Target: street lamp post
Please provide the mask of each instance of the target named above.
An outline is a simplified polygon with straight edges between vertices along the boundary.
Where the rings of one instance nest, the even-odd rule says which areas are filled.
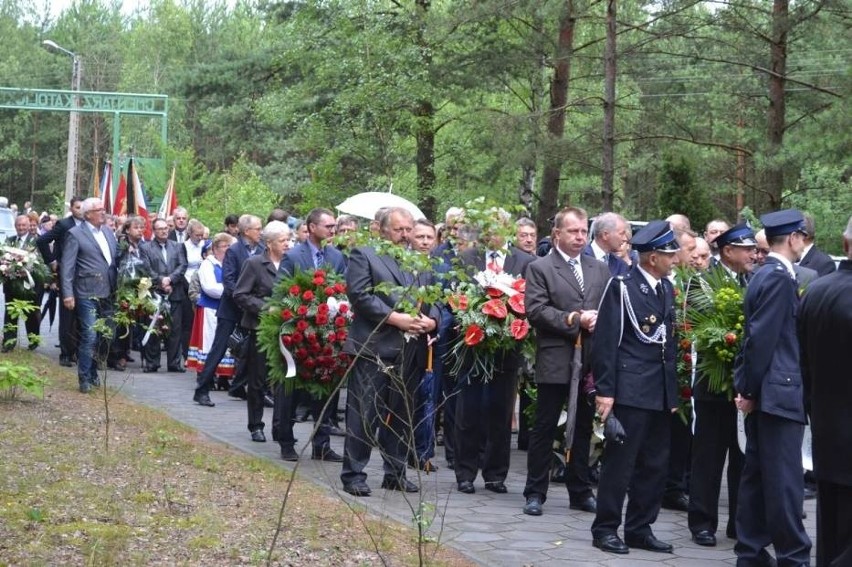
[[[70,208],[70,201],[75,192],[78,158],[79,136],[79,111],[70,111],[69,118],[68,151],[67,155],[66,178],[64,201],[66,208]],[[72,58],[72,91],[79,92],[81,85],[82,66],[79,56],[75,53],[60,46],[51,40],[43,40],[42,45],[50,51],[62,53]],[[75,95],[73,104],[76,109],[80,103],[79,96]]]

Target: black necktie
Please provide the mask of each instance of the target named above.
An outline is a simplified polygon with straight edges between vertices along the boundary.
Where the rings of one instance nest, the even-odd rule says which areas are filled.
[[[663,285],[662,281],[658,281],[655,289],[663,312],[665,312],[666,303]]]
[[[315,268],[317,268],[321,267],[324,261],[324,253],[322,250],[318,250],[315,255],[315,261],[314,259]]]

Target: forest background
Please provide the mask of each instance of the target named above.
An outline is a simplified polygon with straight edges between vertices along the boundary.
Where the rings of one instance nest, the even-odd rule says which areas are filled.
[[[852,210],[849,95],[852,9],[847,0],[654,0],[351,0],[257,1],[153,0],[126,14],[118,1],[76,0],[54,18],[47,8],[50,0],[0,0],[0,87],[69,89],[72,62],[40,47],[47,38],[81,56],[82,90],[169,95],[168,144],[162,147],[158,119],[122,118],[120,166],[134,154],[150,201],[160,200],[174,164],[179,201],[211,227],[220,227],[225,213],[264,213],[278,205],[300,216],[314,206],[333,206],[357,191],[390,189],[416,202],[431,219],[440,220],[447,207],[481,195],[506,203],[525,205],[543,232],[556,209],[571,203],[595,213],[613,209],[637,221],[681,211],[699,227],[716,216],[731,220],[787,206],[802,208],[816,216],[818,245],[840,254],[840,235]],[[62,208],[68,132],[68,114],[0,109],[0,193],[14,202],[32,201],[38,210]],[[97,160],[111,159],[112,116],[82,113],[80,160],[76,185],[82,194],[90,193]]]

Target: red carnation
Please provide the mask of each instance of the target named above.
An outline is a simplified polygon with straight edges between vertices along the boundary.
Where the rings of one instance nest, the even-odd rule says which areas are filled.
[[[335,293],[335,291],[333,287],[331,286],[327,286],[329,287],[325,287],[324,292],[326,296],[333,296]]]
[[[307,349],[303,348],[300,348],[296,350],[295,355],[296,359],[301,360],[303,360],[307,358],[309,353],[308,353]]]
[[[296,330],[300,332],[303,332],[308,329],[309,325],[308,324],[305,320],[299,320],[296,324]]]
[[[512,311],[518,315],[525,315],[525,295],[522,293],[518,293],[508,299],[507,303],[509,307]]]
[[[340,329],[342,330],[337,331],[336,336],[337,334],[337,341],[341,342],[341,343],[345,341],[348,335],[347,331],[344,329]]]
[[[520,293],[525,293],[525,287],[526,283],[524,278],[520,278],[516,280],[511,284],[512,288]]]
[[[311,369],[315,368],[316,364],[315,360],[311,358],[305,360],[303,364],[306,368]]]
[[[302,295],[302,299],[305,301],[313,301],[315,297],[314,292],[310,290],[306,290]]]
[[[334,284],[335,291],[338,293],[345,293],[346,291],[346,287],[345,283],[341,282],[338,282]]]
[[[304,337],[302,333],[298,332],[294,332],[292,335],[292,342],[297,345],[302,343],[303,341],[304,343]]]
[[[505,304],[500,299],[491,299],[484,304],[482,308],[483,313],[498,319],[502,319],[506,318],[508,312]]]
[[[738,338],[736,334],[732,332],[730,332],[724,335],[724,339],[727,345],[731,346],[735,344]]]
[[[346,326],[346,318],[341,316],[337,316],[334,320],[334,325],[337,327],[342,327]]]
[[[529,324],[526,320],[522,319],[515,319],[510,326],[510,331],[514,339],[519,341],[524,339],[528,335],[529,329]]]
[[[289,293],[294,296],[298,296],[301,292],[301,288],[297,285],[292,285],[289,289]]]
[[[474,346],[480,343],[484,339],[485,335],[484,330],[476,324],[471,324],[467,329],[464,336],[464,343],[468,346]]]
[[[307,306],[303,305],[299,305],[301,306],[298,306],[297,311],[298,316],[303,317],[307,314],[308,310]]]
[[[333,352],[333,348],[329,345],[325,345],[327,346],[324,346],[322,351],[325,356],[328,356],[332,354]]]
[[[680,394],[681,398],[685,400],[691,398],[692,396],[692,391],[690,387],[688,386],[682,386]]]
[[[308,345],[308,349],[310,353],[314,354],[318,354],[321,350],[320,346],[317,342],[313,342]]]
[[[281,340],[284,346],[289,348],[293,344],[293,340],[291,336],[287,335],[281,336]]]
[[[321,269],[316,269],[313,275],[314,278],[322,277],[323,279],[326,275],[326,273],[325,271]]]
[[[682,360],[686,363],[691,363],[692,361],[692,357],[690,353],[684,353],[682,356]]]
[[[315,276],[312,281],[314,285],[319,286],[323,286],[325,283],[325,277],[321,276]]]
[[[343,303],[338,306],[338,312],[343,315],[344,315],[349,312],[349,305],[345,303]]]
[[[317,308],[317,313],[320,314],[326,314],[329,312],[329,308],[328,304],[324,303],[321,303]]]
[[[287,309],[283,309],[281,312],[280,317],[281,315],[282,320],[287,321],[293,318],[293,314],[291,310]]]
[[[326,336],[326,342],[331,343],[335,342],[337,339],[337,333],[333,331],[329,332]]]
[[[317,325],[324,325],[328,324],[329,320],[327,314],[318,313],[315,319]]]

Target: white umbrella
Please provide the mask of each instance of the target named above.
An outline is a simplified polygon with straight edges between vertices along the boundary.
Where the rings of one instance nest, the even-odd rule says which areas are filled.
[[[375,218],[375,214],[381,207],[400,207],[410,211],[415,220],[426,217],[416,205],[404,198],[394,194],[385,192],[364,192],[351,196],[335,207],[342,213],[348,214],[371,220]]]

